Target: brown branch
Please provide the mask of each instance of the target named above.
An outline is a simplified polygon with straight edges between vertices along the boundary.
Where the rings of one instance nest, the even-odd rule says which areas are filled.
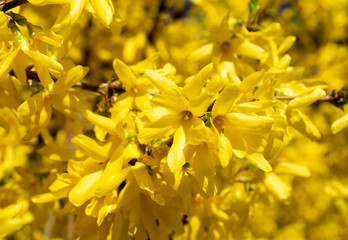
[[[296,98],[300,98],[297,96],[275,96],[273,97],[277,100],[292,100]],[[335,99],[335,97],[330,95],[326,95],[328,96],[325,96],[318,100],[319,101],[331,101]]]
[[[102,83],[98,85],[90,85],[84,82],[79,82],[72,87],[80,87],[81,89],[99,93],[106,97],[107,101],[111,103],[113,98],[115,94],[120,94],[126,91],[124,89],[121,83],[118,79],[114,79],[106,83]],[[343,90],[338,90],[340,91],[333,90],[331,94],[323,97],[315,103],[322,102],[329,102],[339,108],[339,102],[344,100],[347,93]],[[26,68],[26,74],[27,78],[35,81],[40,82],[39,76],[38,76],[37,72],[31,70],[34,66],[30,66]],[[285,101],[289,101],[300,97],[298,96],[274,96],[274,99],[279,100]],[[207,112],[211,111],[215,103],[216,99],[208,106]],[[15,72],[12,70],[8,73],[12,76],[16,77]],[[157,93],[148,92],[154,95]],[[57,79],[53,78],[54,81],[57,81]],[[202,118],[206,115],[202,115],[201,118]]]
[[[101,93],[102,95],[106,95],[110,97],[112,97],[115,93],[120,94],[124,92],[125,91],[122,86],[121,82],[117,79],[112,80],[106,83],[102,83],[98,85],[90,85],[87,83],[83,82],[79,82],[73,87],[78,87],[84,90]],[[39,76],[38,75],[36,71],[32,71],[33,66],[29,66],[25,69],[26,71],[26,76],[27,78],[36,82],[40,82]],[[12,76],[17,77],[14,71],[12,70],[8,73]],[[52,78],[56,83],[57,79],[56,78]]]
[[[318,101],[327,102],[335,101],[337,98],[341,98],[339,97],[338,97],[330,95],[327,95],[323,97],[318,100]],[[297,96],[275,96],[273,97],[277,100],[286,100],[284,101],[288,100],[289,101],[297,98],[301,98]]]
[[[166,0],[161,0],[158,6],[158,11],[156,16],[154,20],[154,24],[153,27],[150,32],[147,33],[147,37],[148,41],[152,44],[154,44],[155,36],[157,32],[159,25],[161,14],[166,11],[166,6],[165,4]]]
[[[4,12],[10,11],[9,10],[24,4],[29,2],[26,0],[13,0],[15,1],[6,2],[3,6],[1,10]],[[3,2],[4,1],[0,2],[3,3]]]
[[[294,96],[275,96],[273,97],[277,100],[292,100],[298,97]]]
[[[27,79],[33,80],[39,82],[40,82],[40,79],[37,72],[36,71],[32,71],[30,70],[34,67],[32,66],[33,65],[29,66],[25,69],[26,73]],[[12,70],[8,73],[12,76],[17,77],[14,71],[15,70]],[[56,82],[57,80],[56,78],[52,77],[53,81]]]

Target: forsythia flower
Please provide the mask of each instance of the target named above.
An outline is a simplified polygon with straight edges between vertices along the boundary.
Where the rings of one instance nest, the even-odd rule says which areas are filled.
[[[69,15],[71,24],[74,24],[80,16],[83,10],[86,9],[96,15],[99,20],[101,21],[104,26],[108,27],[113,19],[114,9],[113,4],[111,0],[70,0],[56,1],[58,0],[28,0],[32,4],[42,6],[52,4],[70,4],[70,10]]]
[[[149,239],[153,240],[172,239],[347,239],[347,202],[347,114],[339,111],[347,109],[348,95],[346,83],[347,69],[347,25],[346,0],[309,2],[270,0],[230,1],[92,0],[14,0],[0,2],[0,163],[0,227],[0,238],[27,239]]]

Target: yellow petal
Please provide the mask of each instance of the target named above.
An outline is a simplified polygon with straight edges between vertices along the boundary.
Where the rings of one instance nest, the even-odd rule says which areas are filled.
[[[97,222],[98,226],[100,226],[107,215],[115,210],[117,206],[118,199],[116,191],[114,191],[114,192],[105,196],[104,201],[103,203],[102,201],[102,205],[98,213],[98,217]]]
[[[152,96],[148,94],[142,94],[144,95],[136,96],[134,98],[134,103],[137,109],[141,109],[142,111],[153,108],[153,104],[151,102]]]
[[[60,35],[57,34],[51,30],[47,30],[49,31],[44,31],[36,33],[35,34],[35,39],[37,39],[49,44],[57,47],[61,47],[63,43],[64,39],[64,37]]]
[[[89,110],[84,110],[80,112],[88,121],[95,125],[97,125],[109,133],[117,136],[116,125],[112,120],[112,119],[96,114]]]
[[[197,176],[211,176],[215,175],[215,167],[214,162],[216,157],[216,153],[212,151],[205,146],[200,146],[192,160],[193,165],[193,169],[195,172]]]
[[[46,203],[61,199],[66,198],[69,194],[71,187],[67,187],[55,192],[53,192],[45,193],[37,195],[36,195],[31,199],[33,203]]]
[[[23,52],[19,52],[17,56],[18,59],[22,59],[22,61],[12,61],[12,65],[11,65],[15,74],[17,78],[22,84],[26,85],[27,83],[27,78],[26,69],[22,66],[28,64],[30,64],[28,60]],[[0,71],[0,76],[1,74],[1,69]],[[0,64],[1,66],[1,62]]]
[[[181,171],[182,167],[185,163],[185,158],[184,153],[183,151],[186,144],[186,136],[184,130],[182,126],[179,126],[177,130],[175,131],[173,139],[173,143],[168,153],[167,162],[171,172],[177,172]]]
[[[19,120],[22,124],[28,124],[30,121],[30,117],[34,114],[41,110],[43,107],[45,95],[42,93],[38,93],[30,98],[19,106],[16,113]]]
[[[232,133],[226,129],[225,134],[226,136],[229,140],[231,144],[233,154],[239,158],[244,158],[246,155],[249,147],[246,141],[243,137],[236,135],[232,132]]]
[[[153,183],[150,174],[149,174],[146,166],[142,164],[137,164],[136,166],[132,167],[132,172],[135,179],[140,189],[141,189],[148,192],[149,193],[153,196],[154,192]]]
[[[240,55],[245,56],[256,59],[260,59],[260,60],[266,56],[266,54],[265,50],[257,45],[246,40],[238,39],[239,38],[235,38],[233,39],[232,39],[230,44],[235,47],[235,52]]]
[[[283,54],[290,49],[293,44],[296,40],[296,37],[292,36],[287,36],[289,37],[286,37],[284,41],[282,43],[278,49],[278,54],[281,55]]]
[[[100,183],[98,187],[95,192],[96,197],[102,197],[111,192],[119,186],[125,179],[130,169],[131,168],[127,168],[122,170],[123,162],[123,156],[122,152],[123,148],[119,147],[114,153],[104,169],[103,174],[101,178]]]
[[[154,107],[152,108],[147,110],[143,110],[144,115],[151,121],[149,122],[154,122],[158,120],[162,117],[170,113],[166,108],[158,107]]]
[[[218,41],[221,43],[229,41],[229,40],[231,36],[229,29],[229,23],[228,25],[230,14],[228,13],[222,20],[220,26],[218,34]]]
[[[211,131],[211,129],[203,125],[200,125],[196,127],[190,129],[188,135],[187,143],[193,145],[199,145],[204,142],[214,142],[218,141],[218,137]]]
[[[150,80],[160,91],[164,91],[168,89],[175,89],[179,91],[180,91],[178,87],[173,81],[169,79],[157,72],[152,70],[147,69],[145,72],[146,75]]]
[[[42,64],[41,62],[34,60],[32,60],[34,64],[35,69],[40,80],[40,81],[45,89],[46,90],[51,90],[53,86],[53,80],[47,67]]]
[[[22,139],[25,141],[29,140],[34,137],[38,135],[41,131],[44,128],[48,125],[51,119],[52,111],[51,104],[45,104],[41,111],[39,113],[36,119],[36,123],[35,127],[28,132]]]
[[[192,99],[191,100],[188,105],[187,108],[194,116],[198,116],[199,117],[205,114],[210,104],[211,100],[211,95],[206,91],[205,90],[202,94]]]
[[[100,210],[103,205],[104,199],[102,198],[93,197],[86,207],[85,209],[85,213],[87,216],[91,216],[95,218],[97,217]]]
[[[177,88],[170,88],[172,89],[167,89],[155,95],[151,100],[154,104],[164,108],[172,109],[174,111],[179,112],[184,111],[188,102],[187,101],[182,95],[180,91],[179,92]]]
[[[256,132],[256,131],[261,132],[266,132],[270,129],[272,124],[275,120],[271,117],[267,116],[255,116],[238,113],[230,113],[225,116],[225,120],[224,123],[227,129],[228,128],[233,128],[236,130],[240,130]]]
[[[112,240],[123,240],[125,235],[126,237],[127,235],[129,230],[128,228],[129,226],[128,221],[125,220],[121,211],[116,211],[114,214],[113,224],[112,229]]]
[[[223,168],[227,167],[227,166],[231,159],[233,154],[233,151],[232,146],[229,140],[223,135],[221,136],[220,137],[220,148],[218,151],[218,157],[220,161],[221,165]]]
[[[240,90],[236,84],[228,84],[222,91],[218,97],[214,105],[212,110],[212,114],[213,118],[217,117],[219,115],[223,115],[229,113],[230,113],[234,106],[235,102],[239,95]]]
[[[11,64],[14,60],[18,53],[20,49],[14,50],[15,49],[11,49],[10,51],[5,54],[4,54],[0,56],[1,61],[0,64],[0,77],[3,74],[10,68]]]
[[[178,127],[179,125],[179,120],[180,120],[177,114],[167,114],[161,118],[157,121],[149,125],[142,129],[138,135],[138,141],[143,144],[146,143],[150,142],[159,138],[165,138],[172,134]]]
[[[67,3],[70,1],[68,0],[28,0],[28,2],[34,5],[43,6],[43,5],[56,4],[62,4]]]
[[[346,127],[348,126],[348,114],[347,114],[342,117],[338,119],[332,124],[331,129],[332,133],[335,134],[336,134]]]
[[[138,159],[140,156],[140,152],[137,144],[133,142],[129,142],[126,147],[125,147],[123,151],[123,155],[124,161],[128,163],[130,159]]]
[[[296,108],[308,106],[313,103],[317,101],[326,95],[326,92],[323,90],[319,88],[316,88],[313,92],[308,95],[301,97],[297,97],[289,102],[288,107],[289,109],[294,108]]]
[[[52,192],[56,192],[71,186],[72,185],[78,180],[76,177],[67,173],[63,173],[59,175],[58,175],[57,179],[49,186],[49,190]]]
[[[98,187],[99,181],[102,175],[103,171],[98,171],[87,175],[80,179],[80,180],[72,189],[69,194],[69,200],[73,205],[77,207],[81,206],[87,201],[94,196],[94,193],[97,187]]]
[[[63,92],[67,90],[74,85],[82,80],[88,72],[89,68],[87,67],[83,67],[79,65],[80,66],[76,66],[68,71],[67,75],[59,79],[54,85],[54,93],[59,93]]]
[[[104,162],[106,159],[108,154],[105,148],[101,146],[94,140],[82,134],[78,134],[80,135],[76,135],[71,141],[71,144],[75,147],[79,149],[81,151],[87,156],[93,158],[95,161],[100,162]]]
[[[308,168],[304,166],[293,163],[287,162],[280,162],[277,166],[275,170],[277,173],[289,174],[302,177],[308,177],[310,176],[310,172]]]
[[[62,65],[56,61],[49,57],[41,53],[36,51],[24,50],[23,51],[24,53],[37,62],[42,65],[46,66],[50,72],[56,73],[60,73],[64,70]]]
[[[118,204],[117,209],[122,209],[127,208],[129,207],[129,203],[133,202],[137,199],[139,198],[139,194],[140,190],[138,186],[137,187],[137,183],[132,174],[129,174],[128,178],[124,187],[121,191],[119,195]]]
[[[298,131],[313,141],[320,139],[321,135],[318,129],[317,128],[311,121],[308,117],[301,112],[297,110],[292,110],[288,111],[287,111],[286,115],[288,120],[288,124],[293,127]]]
[[[16,203],[9,205],[5,207],[1,208],[0,215],[1,228],[0,229],[0,236],[5,237],[7,237],[4,235],[8,234],[13,233],[22,228],[24,225],[29,223],[33,221],[34,219],[33,215],[28,211],[28,203],[24,201],[17,201]]]
[[[204,45],[198,49],[196,50],[187,57],[187,61],[188,61],[192,62],[203,61],[210,58],[212,56],[214,45],[213,43],[209,43],[209,44]]]
[[[272,168],[268,161],[267,161],[261,153],[254,153],[246,156],[246,157],[249,161],[260,169],[266,172],[268,172],[272,171]]]
[[[237,110],[244,113],[250,113],[259,112],[271,107],[275,105],[277,103],[274,101],[261,100],[261,101],[248,102],[239,104],[236,107]]]
[[[70,21],[73,25],[80,16],[86,4],[86,0],[70,0],[70,4],[71,8],[69,15],[70,15]]]
[[[272,173],[269,173],[264,181],[266,186],[279,200],[285,200],[290,197],[291,191],[291,187],[286,184],[283,182],[281,180],[276,174]]]
[[[114,105],[110,110],[112,117],[111,117],[115,124],[122,122],[129,113],[132,107],[134,98],[128,95],[127,91],[126,93],[121,94],[118,98],[116,103]]]
[[[121,60],[117,59],[115,59],[113,63],[113,65],[114,69],[123,85],[125,86],[126,91],[128,91],[137,84],[137,79],[134,74]]]
[[[192,99],[200,95],[201,92],[204,85],[210,76],[213,72],[213,64],[211,63],[206,66],[201,70],[187,83],[185,85],[183,89],[183,93],[185,97],[191,100]]]
[[[262,80],[264,75],[264,71],[257,71],[259,72],[255,72],[243,79],[243,80],[240,85],[240,88],[242,92],[247,93],[251,91],[256,87],[258,86],[258,85]]]
[[[111,0],[90,0],[90,2],[94,9],[98,18],[100,19],[102,23],[105,27],[109,27],[109,26],[113,19],[114,9],[113,4]]]

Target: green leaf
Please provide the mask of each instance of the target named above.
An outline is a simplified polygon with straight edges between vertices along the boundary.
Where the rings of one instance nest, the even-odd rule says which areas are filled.
[[[338,107],[342,110],[344,110],[344,107],[347,103],[348,105],[348,85],[346,85],[348,84],[344,85],[341,89],[340,93],[343,94],[343,95],[340,100],[337,101],[337,107]]]
[[[260,7],[258,4],[258,0],[251,0],[249,4],[249,12],[251,17],[251,21],[252,19],[253,21],[256,16],[257,11],[261,8]]]

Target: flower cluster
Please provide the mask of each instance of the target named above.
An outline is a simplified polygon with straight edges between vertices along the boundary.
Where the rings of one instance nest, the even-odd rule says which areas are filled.
[[[0,113],[0,226],[0,237],[12,236],[16,239],[237,239],[284,239],[284,235],[296,239],[320,239],[320,228],[330,228],[325,239],[339,239],[348,235],[344,229],[335,235],[335,230],[346,224],[348,189],[344,186],[347,152],[344,148],[348,138],[342,133],[348,125],[348,116],[340,112],[348,101],[348,87],[344,86],[346,70],[341,64],[346,63],[347,47],[337,43],[312,49],[319,58],[303,55],[302,45],[294,47],[295,66],[288,51],[296,41],[296,35],[310,29],[309,34],[298,36],[300,44],[317,41],[311,38],[320,23],[292,28],[289,19],[300,12],[303,19],[311,18],[308,7],[295,2],[263,1],[172,1],[74,0],[68,1],[46,0],[0,1]],[[319,0],[317,11],[327,16],[319,7],[327,7],[332,14],[339,12],[342,18],[347,17],[337,6],[348,5],[344,0],[334,6]],[[331,21],[324,19],[326,31],[337,33],[329,41],[346,38],[344,21],[336,31],[330,28]],[[314,222],[328,218],[332,223],[318,224]],[[331,54],[337,54],[338,60],[326,61]],[[319,70],[311,74],[307,71],[317,66]],[[273,12],[270,4],[279,8]],[[340,108],[329,106],[326,100]],[[333,71],[332,82],[327,79]],[[332,150],[342,152],[339,157]],[[338,90],[330,94],[327,90]],[[326,156],[333,162],[326,162]]]

